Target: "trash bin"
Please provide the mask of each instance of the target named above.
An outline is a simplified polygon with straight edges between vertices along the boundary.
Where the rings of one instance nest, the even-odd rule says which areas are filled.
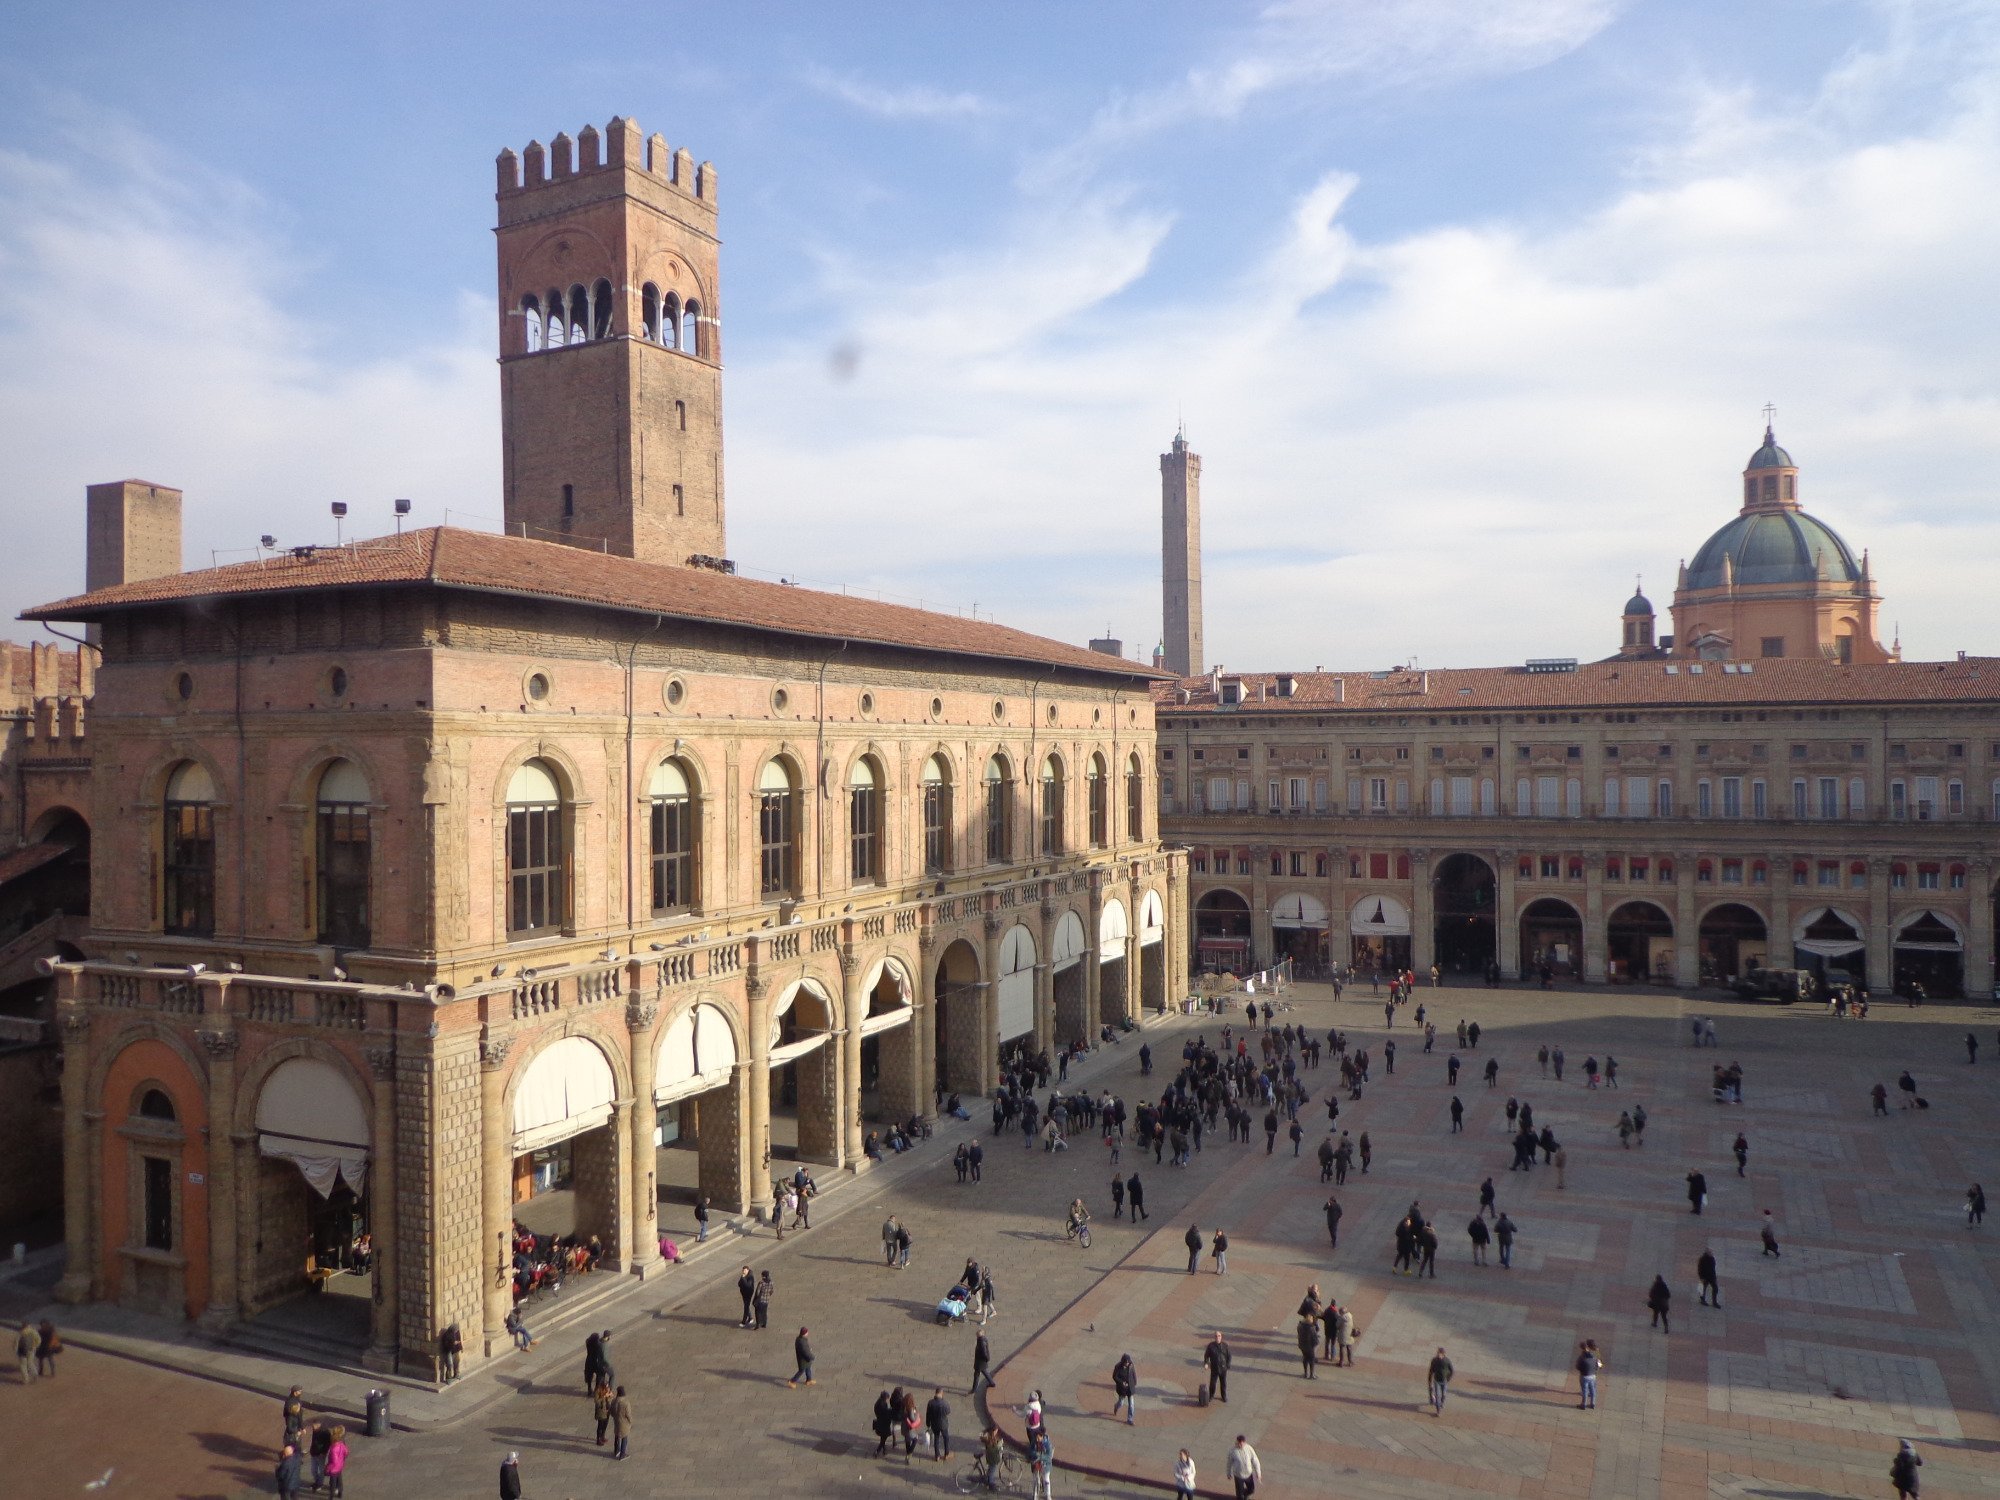
[[[388,1437],[390,1424],[390,1398],[387,1392],[377,1389],[371,1389],[366,1393],[367,1435],[372,1438]]]

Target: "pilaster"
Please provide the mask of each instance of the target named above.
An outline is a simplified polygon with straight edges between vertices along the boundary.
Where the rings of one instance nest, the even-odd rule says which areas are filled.
[[[631,1247],[627,1264],[643,1281],[663,1268],[658,1245],[658,1209],[657,1156],[654,1142],[658,1113],[654,1100],[657,1064],[657,1041],[654,1029],[660,1009],[656,1001],[632,998],[626,1007],[633,1081],[633,1096],[629,1135],[631,1218]]]
[[[1593,851],[1585,854],[1585,906],[1583,922],[1583,979],[1589,983],[1604,983],[1608,974],[1608,947],[1605,920],[1605,858],[1604,853]],[[1694,872],[1692,864],[1686,871],[1685,879],[1691,882]]]

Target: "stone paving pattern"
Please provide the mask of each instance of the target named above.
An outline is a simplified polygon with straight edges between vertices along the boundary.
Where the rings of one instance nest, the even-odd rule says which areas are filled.
[[[349,1493],[390,1499],[493,1495],[500,1455],[519,1450],[529,1499],[730,1494],[844,1496],[950,1492],[951,1464],[875,1460],[867,1420],[879,1388],[944,1386],[962,1456],[987,1404],[966,1398],[973,1329],[934,1327],[930,1311],[968,1253],[994,1265],[1003,1312],[988,1329],[1000,1367],[992,1413],[1015,1433],[1026,1391],[1044,1391],[1058,1455],[1057,1495],[1160,1495],[1179,1445],[1196,1453],[1204,1494],[1227,1494],[1222,1459],[1235,1432],[1251,1436],[1272,1496],[1879,1496],[1897,1437],[1918,1442],[1926,1497],[2000,1494],[2000,1218],[1969,1231],[1959,1204],[1971,1180],[2000,1191],[2000,1047],[1991,1007],[1879,1009],[1869,1021],[1646,991],[1446,990],[1418,993],[1441,1020],[1441,1050],[1427,1058],[1401,1018],[1397,1076],[1382,1077],[1380,1001],[1307,988],[1284,1019],[1342,1028],[1377,1055],[1376,1080],[1339,1123],[1374,1140],[1373,1170],[1349,1176],[1339,1250],[1328,1251],[1311,1127],[1302,1157],[1210,1139],[1188,1170],[1144,1164],[1150,1222],[1111,1221],[1106,1152],[1093,1138],[1056,1157],[989,1140],[985,1183],[959,1187],[947,1162],[954,1142],[985,1123],[949,1126],[917,1156],[827,1193],[806,1234],[730,1238],[607,1313],[618,1369],[639,1410],[631,1462],[614,1464],[592,1443],[577,1332],[455,1388],[426,1409],[455,1421],[356,1445]],[[269,1493],[277,1404],[212,1382],[73,1349],[58,1380],[0,1392],[0,1494],[71,1497],[111,1467],[102,1495],[233,1497]],[[1302,1381],[1292,1331],[1298,1297],[1313,1280],[1357,1310],[1358,1365]],[[1546,1167],[1510,1175],[1502,1108],[1509,1093],[1530,1101],[1568,1147],[1567,1187]],[[1521,1231],[1512,1269],[1471,1266],[1465,1228],[1487,1174]],[[1415,1197],[1435,1219],[1442,1243],[1436,1281],[1393,1276],[1390,1228]],[[779,1291],[769,1332],[740,1332],[732,1277],[743,1260],[773,1270]],[[1485,1029],[1461,1082],[1467,1133],[1449,1135],[1443,1045],[1461,1014]],[[1219,1327],[1235,1349],[1229,1405],[1196,1406],[1200,1345]],[[1871,1119],[1866,1090],[1909,1065],[1933,1109]],[[1230,1233],[1230,1274],[1184,1274],[1187,1223]],[[1096,1053],[1074,1076],[1138,1095],[1136,1043]],[[1581,1337],[1596,1337],[1607,1361],[1596,1412],[1577,1411],[1572,1356]],[[1138,1424],[1111,1421],[1109,1369],[1128,1350],[1142,1373]],[[1442,1419],[1423,1402],[1424,1365],[1442,1343],[1459,1371]],[[916,1240],[909,1271],[882,1267],[878,1232],[885,1213],[902,1214]],[[1080,1193],[1097,1214],[1095,1246],[1083,1252],[1060,1235],[1061,1206]],[[1656,1270],[1676,1287],[1671,1337],[1649,1330],[1642,1297]],[[1699,1306],[1692,1265],[1704,1243],[1718,1252],[1726,1307]],[[1715,1060],[1745,1064],[1745,1104],[1715,1105],[1705,1085]],[[792,1334],[812,1325],[819,1384],[789,1391]],[[1609,1048],[1620,1059],[1620,1089],[1587,1091],[1579,1065]],[[1617,1111],[1640,1101],[1651,1116],[1642,1149],[1619,1149]],[[1218,1027],[1176,1020],[1148,1032],[1165,1069],[1186,1031]],[[1722,1048],[1689,1049],[1683,1015],[1715,1015]],[[1560,1039],[1570,1060],[1566,1081],[1541,1078],[1533,1050]],[[1682,1178],[1698,1164],[1711,1184],[1707,1214],[1689,1214]],[[1757,1220],[1773,1208],[1783,1256],[1760,1254]],[[1751,1140],[1750,1175],[1739,1180],[1728,1150],[1738,1128]],[[1964,1064],[1966,1029],[1977,1027],[1986,1063]],[[1476,1075],[1490,1054],[1503,1064],[1496,1092]],[[1339,1077],[1331,1064],[1308,1076],[1322,1098]]]

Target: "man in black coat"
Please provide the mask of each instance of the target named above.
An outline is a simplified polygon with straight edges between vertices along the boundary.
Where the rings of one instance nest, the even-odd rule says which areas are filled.
[[[1208,1372],[1208,1391],[1210,1398],[1227,1403],[1227,1376],[1231,1361],[1231,1351],[1221,1332],[1216,1330],[1211,1341],[1204,1349],[1203,1362]]]
[[[983,1330],[977,1336],[974,1353],[972,1382],[969,1395],[977,1396],[982,1381],[990,1388],[993,1384],[990,1374],[991,1351],[987,1337]]]
[[[1136,1220],[1150,1218],[1144,1207],[1144,1194],[1139,1175],[1136,1171],[1127,1181],[1127,1193],[1132,1218]]]
[[[518,1465],[518,1454],[510,1452],[502,1462],[499,1473],[499,1500],[522,1500],[522,1485]]]
[[[742,1303],[741,1327],[750,1328],[754,1325],[753,1308],[753,1300],[757,1285],[756,1277],[748,1265],[743,1265],[736,1284]]]
[[[950,1437],[948,1423],[951,1408],[946,1401],[941,1389],[935,1389],[925,1408],[925,1426],[929,1435],[934,1459],[941,1461],[950,1457]]]
[[[1187,1274],[1196,1275],[1198,1261],[1203,1245],[1203,1239],[1198,1227],[1191,1224],[1184,1238],[1188,1254]]]
[[[1330,1196],[1325,1207],[1325,1215],[1332,1248],[1337,1248],[1339,1224],[1344,1211],[1336,1198]]]
[[[274,1473],[275,1493],[283,1500],[297,1500],[301,1481],[302,1457],[294,1445],[285,1443]]]
[[[1717,1308],[1721,1307],[1717,1262],[1712,1250],[1706,1247],[1697,1261],[1697,1274],[1701,1289],[1701,1305],[1711,1305]]]
[[[1692,1214],[1701,1215],[1707,1193],[1705,1174],[1698,1170],[1687,1173],[1687,1197],[1690,1202]]]

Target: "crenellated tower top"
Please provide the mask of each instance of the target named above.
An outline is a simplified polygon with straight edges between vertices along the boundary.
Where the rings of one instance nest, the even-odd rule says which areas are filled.
[[[706,205],[712,214],[716,204],[717,178],[712,162],[696,163],[686,147],[674,151],[659,133],[643,138],[635,120],[613,116],[601,133],[594,125],[585,125],[575,138],[560,131],[547,146],[531,140],[521,153],[503,148],[496,160],[497,194],[503,199],[618,169],[636,173]]]

